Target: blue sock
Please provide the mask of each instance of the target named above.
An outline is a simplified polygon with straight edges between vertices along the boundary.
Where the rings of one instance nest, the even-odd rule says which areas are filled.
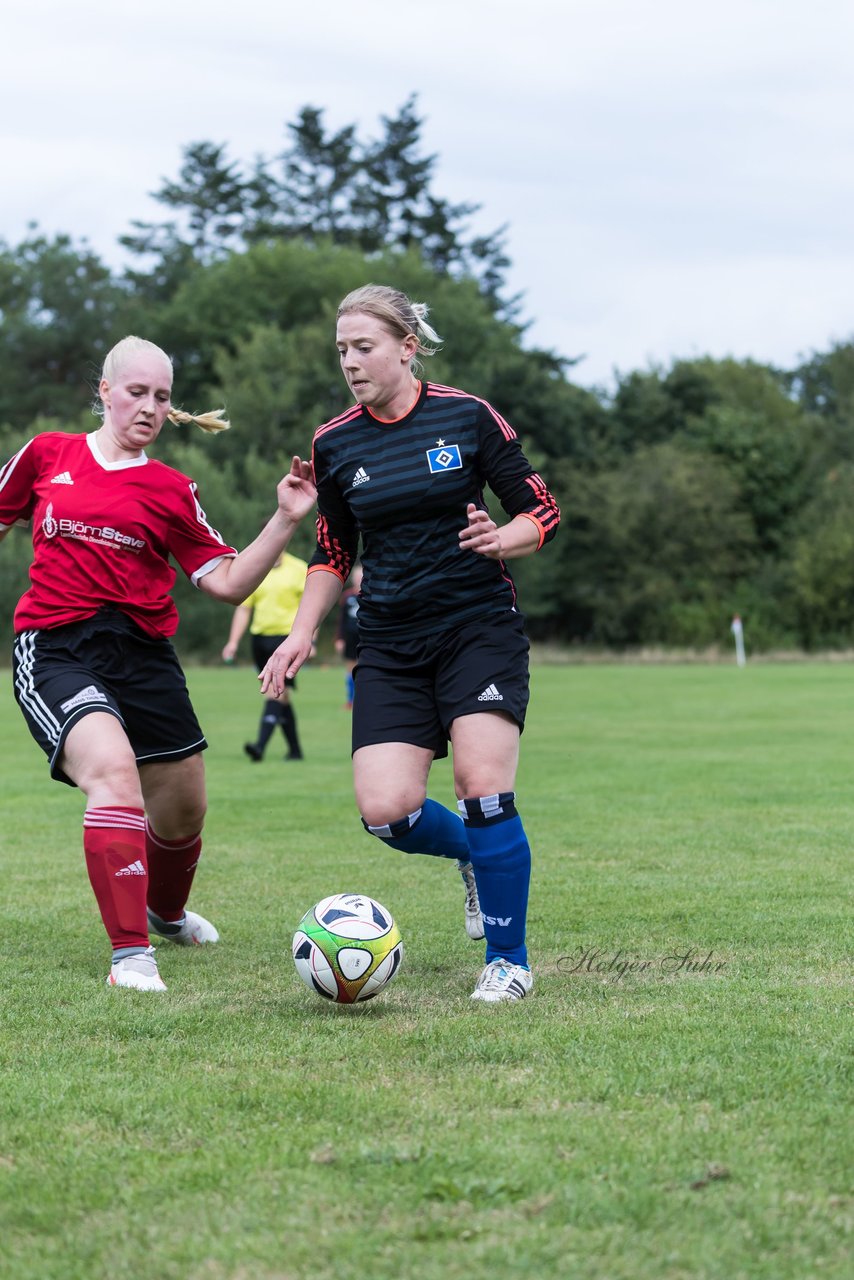
[[[354,695],[355,684],[354,679],[351,673],[348,673],[345,678],[346,698],[347,702],[352,703]]]
[[[526,921],[531,862],[530,846],[515,807],[515,792],[459,801],[459,808],[465,815],[466,830],[484,923],[486,942],[486,963],[501,957],[515,964],[527,965]]]
[[[428,855],[469,861],[470,854],[465,825],[457,814],[428,798],[419,810],[395,823],[385,826],[373,827],[363,822],[367,830],[393,848],[407,853]]]

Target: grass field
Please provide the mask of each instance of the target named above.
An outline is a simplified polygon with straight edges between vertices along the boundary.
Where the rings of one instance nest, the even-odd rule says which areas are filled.
[[[0,905],[0,1274],[12,1280],[93,1280],[129,1276],[222,1280],[530,1280],[802,1279],[850,1275],[853,1208],[850,1075],[851,844],[854,839],[854,667],[852,666],[546,666],[536,669],[517,795],[536,858],[528,937],[537,980],[533,997],[514,1006],[474,1006],[469,999],[483,951],[463,935],[461,885],[450,864],[389,853],[362,832],[352,801],[341,669],[304,671],[296,699],[307,760],[286,765],[279,742],[260,766],[246,761],[240,746],[254,731],[258,703],[250,668],[190,671],[190,686],[209,739],[210,820],[192,905],[219,924],[223,943],[200,951],[158,949],[167,995],[106,990],[109,951],[83,867],[80,794],[52,783],[3,682]],[[290,959],[291,932],[313,901],[338,890],[368,892],[393,909],[406,943],[405,967],[391,988],[366,1006],[331,1007],[301,986]],[[435,766],[431,793],[452,802],[450,767]]]

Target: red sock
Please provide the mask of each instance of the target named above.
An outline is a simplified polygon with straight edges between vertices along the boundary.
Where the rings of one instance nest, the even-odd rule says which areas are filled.
[[[145,843],[145,823],[143,810],[124,806],[89,808],[84,812],[84,849],[88,873],[106,931],[115,950],[132,946],[148,947],[149,943],[146,910],[146,901],[148,878]]]
[[[178,840],[166,840],[158,836],[146,820],[145,829],[145,839],[149,871],[148,896],[148,906],[162,921],[171,923],[182,920],[186,903],[189,897],[202,846],[201,833]]]

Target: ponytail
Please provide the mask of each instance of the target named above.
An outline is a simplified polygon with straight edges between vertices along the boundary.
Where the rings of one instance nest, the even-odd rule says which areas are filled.
[[[172,409],[166,416],[174,425],[184,425],[192,423],[207,433],[217,433],[229,429],[231,425],[230,421],[226,418],[224,409],[219,409],[200,414],[191,414],[182,410]]]

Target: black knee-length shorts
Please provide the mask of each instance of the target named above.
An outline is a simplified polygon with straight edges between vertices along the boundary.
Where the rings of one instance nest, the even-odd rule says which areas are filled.
[[[504,712],[523,730],[529,697],[529,645],[522,615],[511,611],[440,634],[403,642],[361,643],[355,677],[352,736],[352,750],[383,742],[403,742],[432,749],[437,759],[447,756],[450,725],[460,716],[485,712]]]
[[[14,694],[33,737],[48,757],[52,778],[75,786],[58,765],[67,733],[82,717],[95,711],[115,715],[125,728],[138,765],[180,760],[205,749],[207,744],[189,698],[186,681],[171,641],[149,636],[121,611],[105,607],[88,619],[56,628],[24,631],[15,637],[13,656]]]

